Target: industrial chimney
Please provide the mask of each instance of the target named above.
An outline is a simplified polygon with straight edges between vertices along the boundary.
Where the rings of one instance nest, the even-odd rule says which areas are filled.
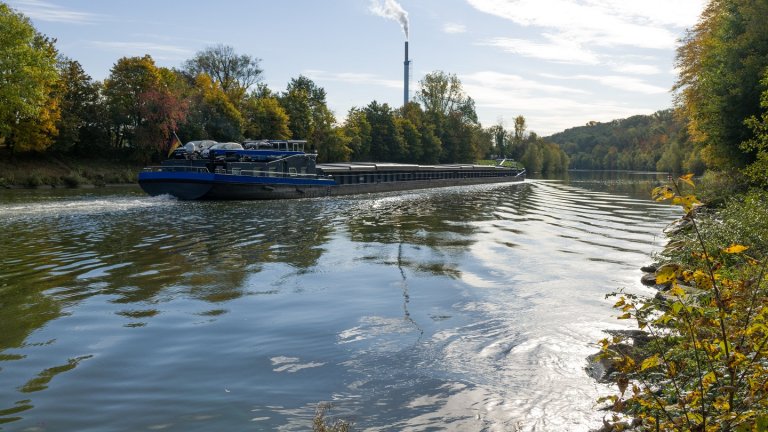
[[[408,42],[406,39],[405,44],[404,70],[404,106],[408,104],[409,100],[409,76],[410,62],[408,52]]]

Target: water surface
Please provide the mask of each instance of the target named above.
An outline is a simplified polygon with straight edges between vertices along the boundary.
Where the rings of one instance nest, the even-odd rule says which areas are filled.
[[[620,288],[641,292],[639,268],[662,243],[661,229],[678,215],[675,209],[647,200],[648,190],[663,177],[643,174],[573,174],[569,180],[529,180],[522,184],[487,185],[348,197],[267,202],[184,202],[165,197],[147,198],[138,188],[0,192],[0,431],[112,431],[309,430],[317,403],[332,401],[331,416],[354,420],[356,430],[495,430],[585,431],[601,424],[594,400],[607,390],[585,375],[585,361],[606,329],[620,326],[605,294]]]

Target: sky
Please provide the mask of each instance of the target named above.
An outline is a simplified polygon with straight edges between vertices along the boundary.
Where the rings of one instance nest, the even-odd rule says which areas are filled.
[[[457,75],[468,95],[474,99],[480,123],[486,128],[500,123],[512,130],[516,116],[525,116],[528,130],[544,136],[593,121],[604,122],[672,107],[671,88],[676,79],[675,50],[686,30],[695,24],[707,0],[361,0],[108,0],[9,0],[5,3],[29,17],[38,31],[57,40],[59,53],[79,62],[94,80],[104,80],[119,57],[151,55],[158,66],[178,68],[202,49],[219,44],[232,46],[236,52],[260,59],[264,83],[274,91],[284,91],[290,80],[304,74],[326,90],[328,105],[341,122],[351,107],[364,107],[374,100],[397,108],[403,104],[404,42],[408,36],[411,65],[410,94],[412,99],[426,73],[441,71]]]

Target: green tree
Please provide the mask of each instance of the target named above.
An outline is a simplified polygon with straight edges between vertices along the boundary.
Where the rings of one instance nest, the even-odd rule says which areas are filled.
[[[420,90],[415,94],[415,99],[423,105],[425,111],[433,115],[443,118],[454,112],[463,110],[467,104],[469,98],[464,91],[461,82],[455,74],[449,74],[442,71],[436,71],[426,75],[420,82]]]
[[[475,108],[474,100],[465,93],[461,83],[455,74],[450,74],[440,71],[435,71],[425,76],[420,82],[420,90],[416,93],[415,100],[421,103],[428,118],[435,127],[435,131],[443,146],[440,153],[440,161],[447,162],[470,161],[476,157],[478,148],[477,135],[475,130],[479,125]]]
[[[521,159],[525,153],[526,147],[524,144],[526,137],[526,131],[527,127],[525,117],[519,114],[514,121],[514,129],[510,151],[512,158],[517,159]]]
[[[4,3],[0,3],[0,101],[0,144],[4,144],[7,149],[15,152],[42,151],[51,145],[57,133],[56,124],[60,115],[58,98],[60,91],[60,78],[57,67],[57,52],[52,41],[36,31],[26,16],[16,12]]]
[[[371,126],[364,111],[358,108],[352,108],[349,111],[343,127],[344,134],[350,139],[348,145],[351,151],[351,159],[355,161],[365,161],[370,159],[371,143]]]
[[[762,113],[758,116],[752,116],[746,121],[746,125],[752,130],[754,137],[742,144],[742,148],[747,151],[755,153],[755,160],[743,170],[746,175],[753,183],[768,189],[768,70],[767,68],[762,81],[764,90],[761,97],[761,101]]]
[[[100,98],[100,84],[85,73],[79,62],[63,58],[60,65],[63,87],[63,93],[61,99],[61,116],[57,124],[58,136],[52,148],[59,152],[68,152],[82,154],[89,150],[94,150],[104,143],[108,141]]]
[[[313,117],[316,112],[326,108],[326,93],[324,89],[318,86],[309,78],[302,75],[297,78],[291,79],[287,86],[286,91],[282,93],[280,101],[288,114],[289,118],[289,125],[293,139],[307,139],[311,133],[313,126]]]
[[[365,115],[371,127],[371,158],[375,161],[399,161],[404,159],[407,151],[405,144],[399,132],[395,119],[394,111],[390,108],[388,104],[380,104],[376,101],[374,101],[364,108]]]
[[[287,113],[276,97],[256,97],[252,96],[247,99],[244,105],[242,112],[245,122],[245,136],[254,139],[287,139],[290,137],[289,118]]]
[[[442,143],[436,132],[436,126],[431,122],[426,114],[418,103],[410,102],[400,109],[400,116],[412,124],[418,133],[419,139],[417,146],[412,148],[409,144],[409,160],[412,162],[430,164],[437,163],[440,158]]]
[[[245,55],[238,55],[233,47],[219,44],[197,52],[194,58],[189,60],[185,64],[185,69],[192,77],[204,73],[211,77],[220,87],[225,94],[229,97],[231,102],[237,106],[243,101],[249,88],[261,80],[262,70],[260,66],[260,59]]]

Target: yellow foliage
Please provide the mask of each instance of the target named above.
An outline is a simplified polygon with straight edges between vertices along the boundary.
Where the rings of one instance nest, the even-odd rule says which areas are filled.
[[[692,180],[692,179],[694,175],[693,173],[689,173],[679,177],[679,180],[688,184],[692,187],[695,187],[695,185]]]
[[[730,247],[723,249],[723,252],[730,254],[737,254],[749,249],[749,247],[741,245],[736,244],[732,244]]]

